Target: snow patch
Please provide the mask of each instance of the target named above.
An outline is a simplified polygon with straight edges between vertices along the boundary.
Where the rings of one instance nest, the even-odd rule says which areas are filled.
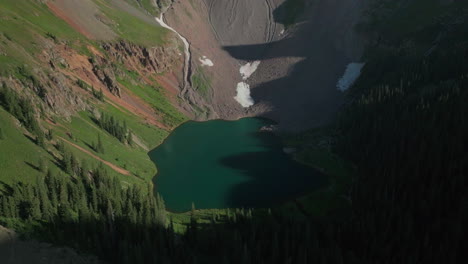
[[[244,82],[241,82],[237,84],[237,89],[236,87],[237,93],[237,94],[234,98],[238,103],[242,105],[242,107],[246,108],[251,106],[254,105],[254,101],[250,94],[250,85]]]
[[[201,66],[206,66],[210,67],[214,66],[214,63],[209,59],[205,56],[204,56],[200,58],[199,59],[200,63],[201,61]]]
[[[345,71],[343,75],[338,81],[336,86],[339,90],[344,92],[345,91],[352,86],[355,81],[357,80],[361,73],[361,71],[365,63],[351,63],[349,64],[348,64]]]
[[[241,66],[239,70],[241,76],[244,81],[237,84],[237,94],[234,98],[242,107],[247,108],[253,105],[254,105],[254,101],[250,94],[250,86],[249,84],[245,82],[257,69],[260,64],[260,61],[252,61],[254,62],[249,62],[244,65]]]
[[[247,80],[257,69],[260,64],[260,61],[253,61],[255,62],[250,62],[240,67],[240,70],[239,70],[243,80]]]

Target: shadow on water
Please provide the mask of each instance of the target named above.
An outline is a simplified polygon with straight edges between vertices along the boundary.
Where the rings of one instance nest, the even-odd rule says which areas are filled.
[[[283,152],[279,141],[274,135],[267,133],[255,133],[254,135],[262,141],[262,146],[265,147],[265,151],[246,152],[222,158],[219,161],[224,167],[241,172],[246,177],[246,181],[232,186],[226,195],[226,204],[232,207],[270,207],[276,204],[298,196],[307,192],[322,188],[328,184],[328,178],[320,172],[310,167],[296,162]]]

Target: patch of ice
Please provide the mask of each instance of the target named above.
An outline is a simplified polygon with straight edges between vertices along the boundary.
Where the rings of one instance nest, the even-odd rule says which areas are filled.
[[[256,61],[247,63],[239,68],[241,69],[239,70],[243,80],[247,80],[257,69],[260,64],[260,61]]]
[[[237,89],[236,87],[237,93],[238,94],[234,97],[237,102],[243,106],[241,107],[247,108],[253,105],[254,105],[254,101],[250,94],[250,85],[244,82],[241,82],[237,84]]]
[[[351,63],[349,64],[348,64],[345,71],[343,75],[338,81],[336,86],[339,90],[344,92],[345,91],[352,86],[355,81],[357,80],[361,73],[361,71],[365,63]]]
[[[209,59],[205,56],[204,56],[200,58],[199,59],[200,63],[201,61],[201,66],[206,66],[210,67],[214,66],[214,63]]]
[[[237,84],[237,94],[234,98],[242,107],[247,108],[253,105],[254,105],[254,101],[250,94],[250,86],[249,84],[245,82],[257,69],[260,64],[260,61],[253,61],[241,66],[239,71],[241,76],[244,81]]]
[[[280,36],[284,34],[285,30],[283,30],[285,29],[281,30],[279,34]]]

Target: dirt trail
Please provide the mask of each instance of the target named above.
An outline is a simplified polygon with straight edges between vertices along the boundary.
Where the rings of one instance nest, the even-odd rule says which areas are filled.
[[[111,163],[95,155],[89,151],[81,147],[76,144],[69,141],[62,137],[57,137],[59,138],[70,145],[74,147],[87,154],[93,158],[99,161],[108,166],[115,171],[121,174],[129,176],[132,174],[130,172]]]

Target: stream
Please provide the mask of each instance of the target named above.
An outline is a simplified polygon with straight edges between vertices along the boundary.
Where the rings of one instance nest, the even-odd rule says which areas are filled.
[[[189,78],[189,69],[191,61],[190,44],[186,38],[184,37],[173,28],[168,25],[164,22],[164,15],[165,11],[161,13],[159,18],[155,16],[155,20],[163,27],[173,32],[181,39],[184,44],[185,61],[184,68],[184,87],[182,93],[183,95],[185,92],[188,88],[190,82]]]

